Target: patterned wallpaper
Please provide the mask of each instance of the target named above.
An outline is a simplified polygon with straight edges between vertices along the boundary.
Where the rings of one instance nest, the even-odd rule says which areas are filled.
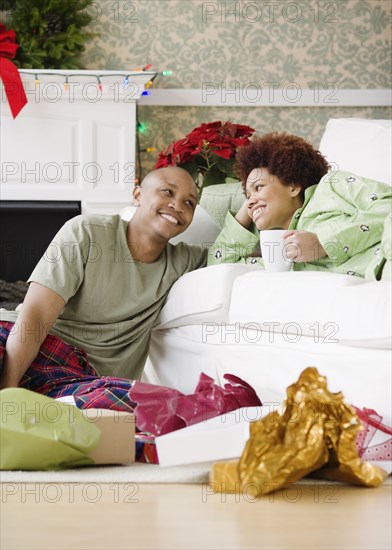
[[[302,88],[335,86],[341,88],[391,88],[391,32],[392,0],[255,0],[220,1],[188,0],[95,0],[91,8],[94,19],[90,29],[101,35],[89,43],[83,60],[88,69],[131,69],[153,63],[155,68],[173,70],[173,75],[156,78],[154,85],[161,88],[203,88],[203,83],[212,82],[228,89],[239,85],[243,87],[252,82],[261,87],[274,83],[281,88],[291,84]],[[140,136],[141,147],[153,146],[160,150],[172,141],[181,137],[199,123],[221,119],[252,125],[260,134],[273,129],[288,131],[303,136],[317,146],[329,117],[391,118],[390,108],[347,108],[337,107],[175,107],[139,107],[139,119],[146,124],[146,132]],[[156,154],[142,153],[143,172],[152,168]]]

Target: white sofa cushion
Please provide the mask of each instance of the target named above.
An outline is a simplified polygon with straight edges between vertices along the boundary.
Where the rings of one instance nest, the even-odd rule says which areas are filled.
[[[391,286],[389,281],[376,281],[366,282],[359,278],[334,273],[322,272],[267,273],[260,270],[237,278],[233,286],[229,317],[230,324],[246,325],[250,330],[258,329],[271,334],[275,332],[287,335],[288,341],[294,342],[302,336],[309,336],[327,343],[339,343],[364,347],[390,348],[391,342]]]
[[[237,277],[255,270],[254,266],[235,264],[222,264],[222,265],[206,267],[186,274],[176,281],[169,293],[166,303],[160,313],[155,328],[156,330],[165,329],[207,322],[219,323],[228,321],[228,317],[233,283]]]
[[[358,175],[386,183],[392,185],[392,166],[391,161],[392,139],[392,120],[376,120],[353,118],[329,119],[318,149],[332,166],[333,170],[342,170],[351,172]]]

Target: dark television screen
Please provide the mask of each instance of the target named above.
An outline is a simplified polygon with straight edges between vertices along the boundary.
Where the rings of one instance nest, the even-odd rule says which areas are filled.
[[[19,280],[26,281],[54,236],[66,221],[81,213],[81,201],[0,201],[0,279],[10,282],[14,282]]]

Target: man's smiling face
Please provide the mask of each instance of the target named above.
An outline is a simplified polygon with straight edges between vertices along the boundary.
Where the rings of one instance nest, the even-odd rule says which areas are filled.
[[[134,193],[135,204],[139,207],[135,215],[145,226],[147,232],[151,231],[156,238],[167,241],[185,231],[192,221],[198,198],[196,185],[189,174],[183,169],[176,167],[167,167],[150,172],[143,181],[141,186],[135,188]]]

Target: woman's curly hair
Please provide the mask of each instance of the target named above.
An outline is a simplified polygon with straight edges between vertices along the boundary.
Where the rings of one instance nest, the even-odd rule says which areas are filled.
[[[266,168],[270,174],[275,175],[284,185],[297,184],[301,185],[301,197],[304,198],[304,192],[306,188],[318,183],[323,176],[327,173],[329,166],[326,160],[319,151],[314,149],[312,145],[303,138],[283,132],[272,132],[260,137],[254,138],[251,143],[239,149],[236,158],[235,168],[245,192],[246,181],[251,171],[256,168]]]

